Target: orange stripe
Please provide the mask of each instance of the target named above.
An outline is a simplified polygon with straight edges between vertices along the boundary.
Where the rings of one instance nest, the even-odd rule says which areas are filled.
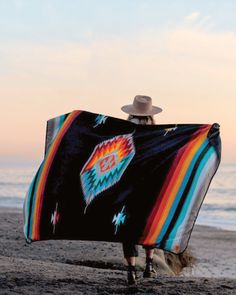
[[[153,230],[154,225],[153,220],[154,220],[157,213],[159,211],[160,205],[163,201],[163,196],[164,196],[167,189],[170,185],[171,184],[173,179],[173,175],[175,175],[176,171],[176,169],[179,169],[179,163],[187,150],[191,141],[190,142],[181,148],[174,161],[174,162],[171,167],[170,171],[168,175],[161,191],[158,197],[153,211],[148,220],[147,227],[146,225],[145,231],[146,235],[145,233],[146,238],[144,238],[145,242],[143,243],[146,243],[147,239],[151,237],[150,236]],[[194,134],[191,139],[192,141],[193,137],[195,140],[195,134]],[[198,131],[195,133],[199,133],[199,129]]]
[[[161,230],[166,219],[168,215],[174,200],[183,180],[186,173],[188,167],[196,151],[200,146],[203,143],[204,139],[201,139],[190,150],[186,150],[187,155],[181,160],[179,166],[181,166],[181,169],[178,169],[178,173],[175,174],[172,180],[169,188],[166,193],[167,198],[166,199],[166,205],[164,202],[160,210],[157,214],[158,214],[154,221],[157,225],[150,239],[154,243]]]
[[[164,223],[169,213],[171,206],[176,195],[182,182],[189,164],[191,161],[196,151],[200,146],[205,139],[208,132],[208,130],[198,136],[198,138],[194,139],[187,148],[184,153],[173,176],[165,193],[165,196],[157,213],[154,219],[151,231],[149,236],[150,240],[150,243],[155,243],[156,239],[159,234]]]
[[[33,224],[32,239],[37,241],[40,237],[39,236],[39,231],[42,205],[43,197],[44,192],[48,174],[51,167],[51,165],[57,151],[61,141],[64,135],[74,120],[81,112],[82,111],[74,111],[70,114],[69,114],[60,130],[55,139],[52,145],[49,150],[47,157],[45,161],[41,176],[39,182],[36,195],[36,202],[34,210],[34,216],[35,216]]]
[[[185,149],[181,148],[177,154],[174,161],[166,178],[166,180],[160,192],[154,207],[147,221],[146,226],[144,232],[140,241],[140,244],[144,244],[144,242],[148,235],[150,231],[151,226],[159,207],[162,200],[162,197],[167,188],[171,178],[181,158],[182,154],[183,154],[186,148],[186,146],[184,146]]]
[[[194,155],[198,149],[205,139],[211,126],[207,126],[206,128],[202,129],[200,133],[190,142],[182,155],[177,167],[174,172],[173,176],[170,180],[166,190],[164,192],[164,197],[161,201],[160,206],[158,206],[157,211],[148,234],[143,244],[149,243],[150,244],[154,244],[170,211],[174,199],[180,187],[188,167]]]

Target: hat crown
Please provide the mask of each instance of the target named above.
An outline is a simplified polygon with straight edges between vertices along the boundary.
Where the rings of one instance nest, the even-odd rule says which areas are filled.
[[[147,113],[151,111],[152,109],[152,98],[148,96],[140,95],[136,95],[134,98],[133,105],[136,110],[141,113]]]
[[[152,116],[156,114],[161,112],[163,110],[159,107],[155,106],[152,105],[152,98],[149,96],[141,95],[137,95],[134,97],[133,104],[125,105],[121,107],[121,110],[124,111],[124,112],[134,116]]]

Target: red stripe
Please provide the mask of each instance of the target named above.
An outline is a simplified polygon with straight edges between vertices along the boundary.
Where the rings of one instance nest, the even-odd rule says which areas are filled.
[[[82,111],[73,111],[65,121],[55,139],[54,142],[51,147],[48,154],[48,157],[45,162],[45,165],[41,174],[36,194],[36,203],[34,211],[34,217],[35,215],[33,226],[32,239],[35,240],[39,240],[40,238],[39,230],[40,226],[41,213],[43,201],[44,193],[47,177],[49,173],[53,160],[61,142],[65,134],[71,125],[81,112]],[[71,116],[73,118],[68,118]]]
[[[203,125],[205,126],[199,128],[192,136],[188,143],[181,148],[175,158],[170,170],[168,174],[165,182],[161,190],[161,191],[157,197],[157,200],[151,213],[147,221],[144,232],[140,241],[141,245],[142,243],[147,244],[147,242],[148,236],[152,236],[152,233],[155,228],[158,221],[161,217],[163,209],[164,208],[169,195],[166,191],[167,190],[169,191],[172,187],[175,182],[183,163],[184,163],[187,154],[188,154],[187,150],[191,148],[197,138],[203,134],[209,127],[209,125]]]

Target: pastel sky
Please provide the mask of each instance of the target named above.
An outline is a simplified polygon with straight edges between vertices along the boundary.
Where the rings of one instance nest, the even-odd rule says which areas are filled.
[[[236,162],[236,138],[235,134],[236,116],[236,0],[187,0],[164,1],[152,0],[32,0],[0,0],[0,133],[1,137],[0,154],[0,163],[19,161],[40,161],[43,157],[46,120],[75,109],[82,109],[126,119],[126,115],[119,109],[122,105],[132,103],[135,94],[143,94],[151,96],[155,105],[162,107],[164,111],[156,117],[156,123],[212,123],[217,122],[221,125],[222,149],[222,162],[227,163]]]

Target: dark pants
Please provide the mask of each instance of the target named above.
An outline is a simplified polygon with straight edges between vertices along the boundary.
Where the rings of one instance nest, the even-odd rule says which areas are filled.
[[[124,256],[125,258],[130,257],[138,257],[139,253],[138,252],[138,246],[132,243],[128,242],[125,242],[121,245],[123,245],[123,250]],[[144,249],[153,249],[156,247],[150,246],[143,246]]]

